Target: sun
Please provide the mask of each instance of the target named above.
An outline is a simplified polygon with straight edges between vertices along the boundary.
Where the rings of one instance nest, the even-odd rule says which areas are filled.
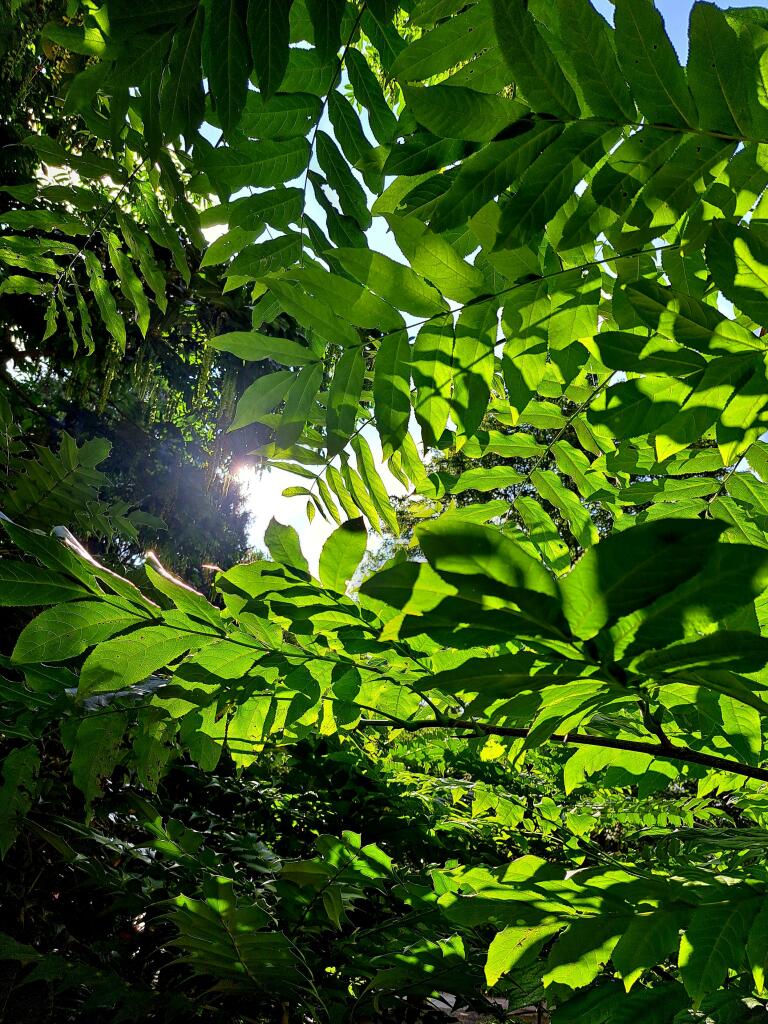
[[[230,470],[230,477],[234,479],[242,488],[246,488],[250,486],[254,479],[255,473],[254,467],[243,463],[234,463]]]

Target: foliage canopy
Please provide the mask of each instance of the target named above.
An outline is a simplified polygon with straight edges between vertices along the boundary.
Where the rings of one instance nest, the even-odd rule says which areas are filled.
[[[616,0],[612,25],[586,0],[156,0],[75,0],[39,36],[46,53],[67,56],[60,106],[24,141],[48,172],[3,186],[0,297],[14,300],[16,350],[49,342],[72,374],[106,367],[114,378],[194,307],[208,365],[230,369],[215,380],[238,392],[228,428],[261,463],[296,474],[289,494],[335,526],[313,575],[296,531],[273,520],[264,538],[270,557],[221,569],[209,594],[192,588],[151,556],[130,580],[94,558],[76,537],[131,529],[129,507],[97,508],[98,451],[63,438],[58,457],[41,452],[15,491],[5,490],[0,605],[42,610],[21,618],[0,664],[4,696],[0,850],[22,878],[27,837],[46,846],[46,871],[131,925],[131,955],[83,949],[66,937],[10,929],[0,946],[16,991],[49,985],[61,1019],[394,1021],[439,1018],[440,1004],[541,1021],[755,1021],[765,1016],[768,951],[768,756],[768,346],[768,10],[693,4],[687,65],[683,67],[650,0]],[[383,567],[361,574],[370,531],[397,536],[410,526]],[[369,441],[373,432],[406,497],[397,516]],[[47,502],[43,479],[61,467],[72,488],[66,501]]]

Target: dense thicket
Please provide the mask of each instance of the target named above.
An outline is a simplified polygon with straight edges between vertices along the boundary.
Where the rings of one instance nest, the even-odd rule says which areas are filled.
[[[727,1024],[764,1019],[768,942],[768,760],[764,747],[768,706],[768,348],[768,10],[692,5],[687,64],[682,66],[651,0],[616,0],[611,24],[586,0],[160,0],[69,3],[40,28],[28,3],[22,49],[48,86],[6,118],[31,130],[0,194],[0,273],[6,474],[0,602],[10,610],[0,666],[4,698],[0,849],[4,858],[2,964],[6,1013],[38,1020],[429,1021],[471,1013],[510,1020]],[[337,527],[311,567],[295,530],[273,520],[264,536],[269,555],[239,565],[237,497],[200,499],[202,477],[218,483],[241,456],[296,475],[286,494]],[[162,559],[140,555],[152,514],[167,521]],[[373,573],[362,569],[372,531],[398,541]],[[392,503],[382,478],[384,464],[406,494]],[[106,477],[99,474],[105,436],[116,443]]]

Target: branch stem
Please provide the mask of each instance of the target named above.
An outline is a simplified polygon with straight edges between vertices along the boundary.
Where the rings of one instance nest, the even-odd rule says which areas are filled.
[[[699,765],[713,770],[726,772],[768,783],[768,768],[748,765],[730,759],[708,754],[674,744],[670,741],[665,745],[640,741],[575,733],[569,733],[564,735],[557,734],[550,736],[548,742],[561,743],[571,745],[592,746],[646,754],[656,757]],[[530,733],[527,729],[492,725],[464,719],[422,719],[395,726],[410,731],[438,728],[473,732],[479,735],[495,735],[526,739]],[[372,719],[362,719],[358,726],[362,728],[393,728],[392,721]]]

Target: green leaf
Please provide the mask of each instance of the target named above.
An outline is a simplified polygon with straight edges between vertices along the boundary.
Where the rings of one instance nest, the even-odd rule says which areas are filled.
[[[0,606],[40,606],[68,601],[74,598],[86,596],[86,592],[73,581],[33,564],[3,558],[0,562]]]
[[[402,175],[414,177],[429,171],[440,170],[449,166],[464,157],[476,147],[468,143],[437,137],[428,132],[416,132],[404,141],[391,148],[384,163],[383,170],[386,176]]]
[[[610,432],[617,439],[640,437],[647,434],[653,434],[675,415],[690,391],[690,386],[678,381],[650,376],[644,378],[613,384],[592,404],[589,413],[591,423]]]
[[[749,449],[762,432],[761,415],[768,400],[768,392],[765,387],[766,377],[766,364],[764,358],[757,363],[752,375],[744,380],[739,386],[737,392],[732,394],[726,406],[722,411],[716,425],[716,438],[724,467],[737,462],[738,457]]]
[[[326,59],[334,57],[341,46],[341,25],[346,6],[345,0],[307,0],[307,6],[313,29],[315,46],[321,58]]]
[[[618,128],[606,128],[604,121],[582,121],[567,125],[565,129],[534,162],[524,174],[512,198],[504,207],[496,248],[501,249],[525,245],[536,232],[542,229],[571,196],[577,184],[594,169],[594,165],[611,149],[619,134]]]
[[[524,481],[525,477],[514,468],[507,466],[495,466],[487,468],[479,467],[467,470],[461,473],[456,482],[447,488],[451,494],[460,494],[469,490],[488,491],[508,488]]]
[[[376,357],[373,385],[374,411],[377,428],[385,455],[400,448],[407,433],[411,407],[410,398],[410,374],[411,352],[407,332],[403,330],[391,333],[381,340]]]
[[[579,87],[591,114],[618,122],[635,120],[636,112],[628,86],[618,66],[611,31],[607,23],[588,0],[556,0],[559,17],[559,38],[567,52],[577,78]]]
[[[723,723],[723,732],[740,759],[747,764],[757,764],[762,750],[762,727],[761,710],[743,703],[738,697],[723,692],[718,700]],[[761,667],[765,665],[764,660]]]
[[[266,415],[272,412],[284,399],[296,376],[292,372],[285,370],[263,376],[258,379],[246,389],[238,401],[233,421],[228,430],[232,431],[261,420]]]
[[[613,950],[611,959],[628,992],[645,971],[665,962],[673,955],[679,943],[679,933],[686,920],[681,910],[671,910],[659,909],[641,913],[635,916]]]
[[[628,917],[612,917],[607,915],[580,919],[571,923],[550,952],[547,963],[547,970],[542,979],[545,986],[555,983],[568,986],[573,989],[585,987],[595,979],[603,965],[610,959],[613,949],[629,921]]]
[[[465,306],[457,319],[453,355],[453,416],[463,435],[472,436],[481,424],[487,410],[495,367],[495,348],[498,338],[498,311],[494,300]]]
[[[348,165],[332,138],[325,131],[317,131],[316,142],[316,151],[317,159],[326,176],[328,184],[337,193],[343,212],[354,219],[363,230],[371,226],[371,219],[364,190],[350,170]]]
[[[134,270],[129,258],[122,250],[117,236],[110,232],[107,239],[110,261],[116,272],[124,295],[134,306],[137,316],[137,323],[143,337],[145,337],[149,326],[150,316],[149,304],[140,281]]]
[[[391,74],[401,82],[423,81],[448,70],[458,64],[471,58],[476,53],[495,44],[495,39],[490,4],[485,0],[476,4],[455,15],[411,43],[398,55],[391,68]]]
[[[446,428],[451,410],[451,392],[454,325],[452,316],[446,315],[426,323],[420,328],[413,345],[411,372],[415,389],[414,412],[422,430],[426,445],[435,445]]]
[[[706,668],[722,668],[737,672],[756,672],[768,663],[768,638],[742,631],[724,631],[704,636],[697,640],[646,653],[636,660],[634,664],[639,671],[650,674],[676,672],[680,670]]]
[[[247,136],[254,139],[283,140],[306,136],[320,115],[321,103],[320,98],[310,93],[294,92],[277,94],[266,100],[260,92],[248,91],[245,107],[239,126],[241,131]]]
[[[629,530],[609,537],[590,549],[560,583],[564,611],[573,634],[582,639],[589,639],[607,624],[632,611],[647,605],[696,573],[723,529],[724,524],[704,521],[678,521],[670,519],[636,526]]]
[[[493,0],[493,13],[495,32],[502,52],[516,82],[522,90],[524,96],[534,110],[549,113],[564,119],[578,117],[579,107],[575,94],[552,52],[542,36],[524,0]]]
[[[78,53],[88,56],[105,57],[109,56],[110,47],[101,30],[97,26],[86,27],[75,25],[67,25],[51,21],[42,27],[41,34],[43,38],[49,39],[61,47],[73,53]]]
[[[758,993],[762,996],[765,990],[766,965],[768,964],[768,905],[763,904],[758,911],[751,925],[747,941],[746,951],[749,963]]]
[[[78,218],[61,210],[34,209],[30,210],[11,210],[0,214],[0,220],[8,229],[36,229],[42,231],[52,231],[56,229],[66,234],[75,235],[88,234],[88,226]]]
[[[711,3],[696,3],[691,10],[689,32],[689,54],[687,68],[688,83],[697,107],[701,128],[750,137],[752,125],[748,88],[757,73],[751,53],[745,39],[730,26],[725,15]]]
[[[291,280],[298,282],[306,291],[314,295],[317,300],[357,327],[382,330],[396,330],[404,326],[403,318],[392,306],[358,283],[338,274],[325,272],[320,266],[307,266],[300,269],[295,269],[290,272]],[[328,341],[343,340],[331,336]]]
[[[351,497],[353,504],[351,510],[344,509],[351,518],[357,518],[361,512],[374,530],[381,533],[380,527],[381,519],[376,505],[373,500],[360,475],[347,461],[342,461],[342,468],[343,481],[346,485],[347,492]],[[344,505],[344,490],[337,490],[334,485],[335,490]],[[329,481],[334,479],[330,472],[331,466],[328,472]]]
[[[463,260],[447,240],[410,217],[404,218],[388,215],[386,219],[401,250],[408,259],[414,271],[430,281],[446,298],[465,303],[477,298],[487,290],[484,278],[480,271]]]
[[[269,290],[279,301],[281,308],[305,327],[310,329],[316,337],[330,343],[356,347],[360,344],[360,334],[341,318],[335,315],[334,309],[338,308],[341,313],[344,309],[335,303],[331,305],[312,296],[302,287],[297,287],[287,279],[293,279],[295,274],[300,272],[300,268],[292,267],[284,275],[272,277],[269,282]]]
[[[553,571],[558,574],[568,569],[571,564],[570,551],[560,535],[553,521],[537,500],[523,495],[516,498],[514,507],[527,531],[529,539],[534,546],[541,554],[546,565]]]
[[[0,294],[32,294],[37,295],[44,294],[51,291],[52,285],[46,281],[41,281],[35,278],[19,275],[11,275],[4,278],[0,284]]]
[[[406,614],[417,615],[432,610],[445,598],[455,594],[457,589],[444,582],[426,563],[402,562],[394,566],[378,571],[362,583],[360,593],[366,597],[381,602]]]
[[[763,348],[759,340],[739,323],[726,317],[716,309],[690,295],[683,294],[649,280],[639,280],[626,285],[624,292],[643,323],[666,338],[676,341],[706,355],[719,352],[736,353]]]
[[[694,104],[689,92],[684,71],[680,66],[673,46],[665,31],[663,19],[653,3],[643,0],[617,0],[614,18],[616,46],[619,62],[633,93],[641,114],[652,123],[696,127],[698,123]]]
[[[174,34],[168,63],[160,89],[160,120],[163,131],[172,138],[183,136],[188,146],[193,136],[203,119],[205,103],[201,77],[201,50],[205,13],[201,5],[190,22]]]
[[[231,228],[238,227],[248,231],[257,230],[265,222],[281,230],[287,230],[290,224],[299,224],[302,207],[302,193],[300,189],[291,187],[289,188],[276,188],[236,200],[229,206],[229,224]]]
[[[159,669],[165,668],[190,651],[199,649],[215,641],[220,636],[209,627],[200,626],[199,630],[189,631],[165,625],[149,625],[124,636],[112,638],[98,644],[84,662],[80,675],[77,698],[81,699],[95,693],[112,692],[124,689],[146,679]]]
[[[319,358],[312,350],[297,342],[282,337],[265,335],[258,332],[236,331],[210,338],[208,344],[218,351],[228,352],[246,361],[259,361],[269,359],[287,366],[300,366],[317,362]]]
[[[190,283],[191,276],[185,253],[181,245],[176,228],[169,223],[160,209],[155,195],[148,181],[139,181],[138,187],[140,194],[138,202],[139,211],[146,224],[148,232],[157,245],[163,246],[171,251],[174,264],[179,271],[186,284]],[[86,261],[89,253],[85,253]]]
[[[696,352],[673,341],[656,335],[650,338],[641,335],[609,331],[604,331],[597,335],[594,340],[599,352],[601,361],[610,369],[635,371],[650,374],[667,374],[674,377],[685,376],[702,369],[706,364],[704,358]]]
[[[348,489],[346,488],[344,479],[335,466],[330,465],[326,471],[328,482],[334,493],[337,497],[345,514],[350,518],[359,518],[359,511]]]
[[[627,650],[635,653],[652,648],[659,648],[677,641],[694,639],[710,632],[730,614],[752,604],[767,585],[768,559],[763,548],[737,543],[713,544],[699,572],[650,604],[627,616],[612,628],[611,635],[615,650]],[[708,669],[699,671],[698,675],[712,677],[709,684],[722,692],[737,693],[731,684],[736,681],[731,673]],[[762,710],[762,702],[743,687],[739,687],[740,698]],[[700,520],[687,523],[689,528],[694,524],[698,533]],[[680,520],[678,525],[683,526],[686,521]],[[690,670],[683,675],[694,675]],[[666,520],[668,526],[674,520]]]
[[[347,584],[354,574],[365,553],[367,541],[367,535],[362,517],[346,521],[333,532],[323,546],[319,561],[319,577],[323,586],[340,593],[345,593]]]
[[[276,429],[275,438],[278,448],[288,449],[299,439],[317,398],[323,377],[324,367],[320,361],[302,368],[296,376],[285,396],[285,406]]]
[[[288,67],[281,86],[282,93],[294,93],[305,92],[324,98],[332,87],[338,73],[339,62],[337,58],[323,60],[316,51],[292,46],[289,51]]]
[[[562,126],[542,121],[534,124],[531,129],[512,139],[491,142],[463,161],[455,178],[434,209],[430,222],[432,229],[439,232],[448,228],[461,226],[491,200],[499,195],[522,175],[535,160],[562,131]]]
[[[408,108],[420,124],[433,134],[445,138],[483,142],[488,142],[510,125],[527,115],[529,111],[526,106],[515,101],[458,86],[436,85],[428,88],[405,87],[404,94]]]
[[[227,273],[232,277],[258,280],[268,274],[290,266],[300,258],[302,250],[302,236],[295,232],[289,231],[282,235],[257,244],[247,246],[230,264]]]
[[[599,536],[597,529],[589,513],[584,507],[578,495],[565,487],[556,473],[550,470],[535,470],[530,478],[540,496],[556,508],[567,521],[578,544],[586,550],[598,542]]]
[[[209,603],[203,595],[166,570],[153,553],[149,552],[146,557],[144,568],[149,581],[156,590],[170,599],[175,607],[190,617],[199,619],[207,625],[212,625],[218,629],[221,625],[221,617],[218,609]]]
[[[471,658],[455,668],[433,674],[429,678],[429,687],[440,690],[446,694],[475,693],[489,700],[509,698],[521,691],[534,691],[578,677],[582,674],[583,666],[565,665],[565,671],[553,671],[551,667],[537,662],[534,655],[520,652],[515,654],[483,658]]]
[[[214,183],[235,192],[248,186],[258,187],[281,186],[303,172],[307,164],[309,155],[309,144],[304,137],[273,141],[268,139],[256,142],[242,141],[237,145],[203,150],[197,157],[201,170],[208,174]]]
[[[37,748],[31,744],[13,749],[2,762],[2,786],[0,786],[0,859],[4,859],[8,851],[15,841],[23,826],[23,819],[31,808],[37,789],[36,779],[40,768],[40,758]]]
[[[749,929],[757,908],[756,900],[733,895],[723,903],[701,906],[694,913],[680,943],[678,959],[681,978],[697,1009],[705,996],[720,987],[728,969],[740,966]]]
[[[279,90],[285,76],[289,61],[290,19],[291,0],[248,0],[247,26],[255,72],[260,91],[267,101]]]
[[[118,222],[123,237],[133,257],[138,263],[143,277],[154,293],[156,302],[162,313],[167,310],[167,300],[165,295],[166,283],[165,275],[156,260],[150,240],[134,221],[125,214],[118,213]],[[78,300],[82,315],[84,305]]]
[[[684,400],[681,409],[665,422],[657,432],[655,442],[657,457],[662,460],[678,452],[700,438],[719,418],[733,396],[752,377],[758,360],[750,356],[724,356],[710,362],[704,370],[691,379],[694,386]],[[762,368],[762,359],[758,358]]]
[[[246,25],[247,0],[205,0],[205,23],[202,42],[202,59],[203,73],[207,78],[215,109],[225,137],[229,137],[234,128],[238,125],[245,106],[248,93],[248,78],[252,64]]]
[[[364,133],[358,115],[350,101],[341,92],[333,91],[328,98],[328,114],[334,130],[334,134],[349,164],[353,166],[361,164],[361,172],[370,189],[375,192],[380,192],[383,187],[383,180],[380,172],[368,173],[364,168],[373,155],[373,148]]]
[[[113,599],[73,601],[65,605],[48,609],[41,613],[24,628],[18,638],[11,658],[15,663],[30,664],[37,662],[62,661],[75,657],[90,647],[147,620],[138,610],[125,602]]]
[[[329,390],[326,414],[328,456],[336,455],[345,447],[355,428],[357,413],[365,375],[365,356],[362,346],[343,350],[335,367]]]
[[[485,967],[485,978],[488,986],[494,986],[502,976],[513,969],[523,957],[529,957],[533,952],[538,952],[546,941],[559,930],[559,925],[543,924],[541,925],[527,925],[508,927],[495,936],[489,947]]]
[[[383,145],[391,142],[397,130],[397,120],[385,98],[379,81],[363,55],[353,47],[346,51],[345,66],[355,98],[368,112],[370,127],[377,141]]]
[[[265,543],[273,559],[281,564],[304,573],[309,573],[308,563],[302,553],[298,534],[293,527],[283,525],[273,517],[269,523],[264,536]]]
[[[706,245],[707,264],[717,286],[723,295],[759,323],[768,324],[768,301],[765,296],[768,285],[768,237],[762,224],[748,227],[734,225],[724,221],[715,221]]]
[[[334,251],[334,256],[357,281],[383,298],[395,308],[403,310],[417,316],[432,316],[447,311],[447,304],[438,291],[430,286],[410,268],[374,251],[343,248]]]
[[[124,351],[126,342],[126,332],[124,320],[119,312],[111,291],[104,277],[99,260],[91,250],[85,250],[84,255],[85,263],[91,288],[105,326],[117,343],[120,349]]]
[[[231,258],[255,241],[258,236],[262,234],[264,224],[257,224],[254,230],[245,230],[236,226],[217,238],[207,247],[200,265],[200,269],[224,263],[228,263]]]
[[[391,533],[395,536],[399,536],[400,531],[397,518],[392,508],[387,490],[379,474],[373,454],[367,441],[362,433],[358,433],[352,439],[351,444],[356,456],[357,466],[360,476],[377,514],[386,524]]]
[[[90,804],[102,794],[102,781],[110,778],[120,759],[121,751],[121,743],[127,724],[127,716],[121,713],[112,713],[105,716],[95,716],[84,719],[80,724],[74,739],[71,765],[72,781],[84,795],[87,809],[87,820],[91,817]]]
[[[440,575],[482,576],[513,591],[530,591],[553,598],[557,597],[557,586],[551,574],[534,558],[524,552],[514,540],[497,529],[463,522],[447,515],[417,528],[417,538],[429,562]]]

